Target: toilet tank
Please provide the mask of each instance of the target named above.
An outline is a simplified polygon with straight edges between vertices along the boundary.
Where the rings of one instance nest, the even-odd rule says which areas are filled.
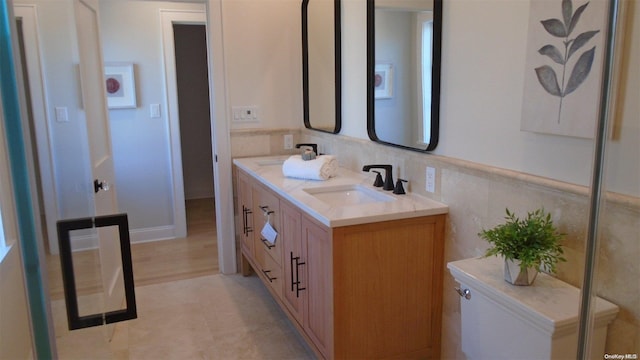
[[[503,274],[503,260],[495,257],[467,259],[448,263],[447,267],[460,285],[461,322],[462,350],[468,359],[535,359],[575,359],[577,354],[578,323],[579,319],[580,290],[549,275],[540,272],[532,286],[516,286],[505,282]],[[617,314],[619,307],[599,297],[592,304],[595,308],[594,334],[591,341],[590,355],[591,359],[603,359],[607,327]]]

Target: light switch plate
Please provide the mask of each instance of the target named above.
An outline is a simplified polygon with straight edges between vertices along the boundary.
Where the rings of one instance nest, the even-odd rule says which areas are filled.
[[[426,191],[432,193],[436,192],[435,191],[436,175],[436,169],[432,167],[427,166],[426,169]]]
[[[232,121],[238,123],[256,123],[260,122],[258,111],[259,111],[259,106],[232,106]]]
[[[160,104],[151,104],[150,107],[150,117],[153,118],[160,118]]]
[[[68,112],[67,107],[55,107],[55,118],[57,122],[69,122]]]

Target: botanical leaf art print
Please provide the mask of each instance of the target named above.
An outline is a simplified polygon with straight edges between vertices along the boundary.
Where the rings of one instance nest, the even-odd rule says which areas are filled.
[[[598,114],[600,87],[602,79],[602,62],[604,38],[603,32],[606,10],[606,0],[531,0],[529,30],[526,64],[521,129],[526,131],[589,138],[593,137]]]

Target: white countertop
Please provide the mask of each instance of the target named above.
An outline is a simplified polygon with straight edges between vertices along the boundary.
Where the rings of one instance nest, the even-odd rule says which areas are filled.
[[[282,162],[290,156],[236,158],[232,162],[241,169],[247,172],[263,184],[300,208],[321,223],[329,227],[337,227],[392,220],[442,214],[448,213],[448,206],[425,197],[410,193],[403,195],[396,195],[389,191],[385,191],[372,186],[375,173],[355,172],[343,168],[339,168],[337,176],[324,181],[294,179],[285,177],[282,172]],[[396,198],[394,201],[344,206],[332,206],[320,200],[303,190],[304,189],[351,184],[363,186]]]

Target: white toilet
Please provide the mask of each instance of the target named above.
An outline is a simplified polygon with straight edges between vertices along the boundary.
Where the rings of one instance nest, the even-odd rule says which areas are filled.
[[[497,257],[468,259],[448,263],[447,267],[460,285],[457,289],[461,296],[461,319],[462,349],[468,359],[520,359],[524,360],[555,359],[575,359],[577,351],[578,323],[580,296],[580,290],[546,274],[540,272],[532,286],[514,286],[503,280],[503,260]],[[592,339],[590,358],[595,359],[603,359],[607,328],[608,324],[616,317],[619,307],[598,297],[593,304],[596,310],[595,325],[595,333]]]

